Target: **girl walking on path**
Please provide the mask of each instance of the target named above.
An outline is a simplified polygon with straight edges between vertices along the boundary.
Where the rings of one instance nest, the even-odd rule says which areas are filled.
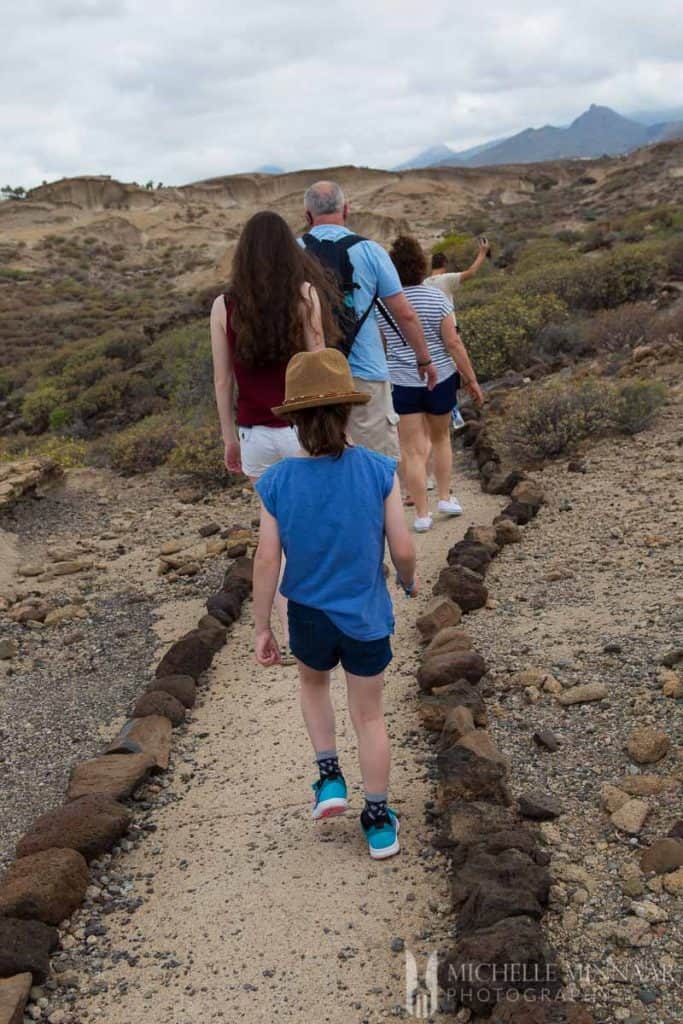
[[[284,400],[286,365],[295,352],[320,349],[337,338],[338,331],[329,304],[336,299],[334,288],[318,262],[301,249],[285,220],[276,213],[265,211],[252,216],[243,229],[234,256],[230,290],[214,300],[210,319],[215,393],[225,450],[224,463],[231,473],[244,472],[254,483],[271,464],[298,452],[299,445],[295,429],[271,410]],[[278,599],[278,611],[287,644],[288,638],[286,603]]]
[[[462,510],[458,501],[450,492],[452,461],[450,434],[451,411],[457,403],[458,371],[462,374],[465,386],[475,402],[483,403],[483,396],[470,360],[457,329],[452,302],[439,290],[422,284],[426,270],[426,259],[417,238],[402,236],[395,240],[390,253],[408,300],[419,316],[432,360],[437,370],[437,385],[430,391],[425,387],[407,353],[411,351],[392,325],[377,310],[377,317],[387,345],[387,356],[393,391],[394,408],[399,415],[399,434],[402,458],[401,465],[403,481],[416,509],[414,528],[418,533],[429,530],[433,524],[427,493],[427,463],[431,447],[438,495],[438,512],[447,515],[460,515]]]
[[[315,820],[343,813],[348,807],[346,783],[337,758],[334,713],[330,695],[330,672],[340,661],[345,672],[350,716],[357,736],[365,799],[361,822],[372,858],[383,859],[399,852],[398,818],[388,805],[390,750],[383,712],[383,674],[392,657],[390,637],[394,629],[394,615],[382,565],[386,539],[399,583],[407,594],[416,594],[415,548],[404,518],[394,459],[349,443],[346,434],[351,405],[367,402],[370,396],[355,390],[348,363],[337,349],[296,354],[287,369],[285,402],[273,412],[290,420],[297,429],[302,451],[299,457],[286,459],[266,471],[255,486],[262,502],[259,543],[254,566],[254,608],[257,662],[266,667],[278,664],[281,656],[270,626],[282,552],[287,556],[281,592],[288,600],[291,649],[299,667],[301,708],[318,767],[312,815]]]

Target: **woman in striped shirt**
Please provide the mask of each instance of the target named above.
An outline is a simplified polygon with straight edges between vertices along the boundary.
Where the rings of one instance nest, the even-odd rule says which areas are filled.
[[[413,351],[402,338],[395,325],[389,322],[378,308],[377,318],[385,340],[395,410],[400,416],[399,427],[402,478],[415,506],[414,530],[425,533],[432,525],[427,492],[427,461],[432,448],[438,497],[438,512],[447,515],[460,515],[462,510],[457,500],[450,492],[452,453],[449,428],[452,407],[456,406],[459,370],[465,387],[477,404],[481,404],[483,396],[467,353],[458,333],[452,302],[440,290],[422,284],[427,271],[426,258],[417,239],[401,235],[393,244],[390,255],[399,275],[406,297],[420,318],[432,361],[437,369],[437,385],[430,391],[419,376]]]

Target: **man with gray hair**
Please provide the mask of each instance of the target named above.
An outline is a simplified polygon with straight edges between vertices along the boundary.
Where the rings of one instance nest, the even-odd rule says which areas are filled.
[[[310,229],[299,241],[313,255],[335,272],[342,290],[346,309],[341,311],[347,322],[341,325],[346,338],[349,362],[356,388],[371,395],[368,404],[352,406],[350,433],[355,443],[396,458],[400,456],[397,425],[398,417],[393,408],[387,361],[382,340],[372,309],[379,299],[396,322],[402,336],[414,351],[420,376],[426,378],[429,389],[435,385],[437,379],[419,319],[405,296],[396,270],[387,252],[378,244],[353,233],[345,226],[348,215],[348,205],[339,184],[329,181],[318,181],[305,192],[305,213]]]

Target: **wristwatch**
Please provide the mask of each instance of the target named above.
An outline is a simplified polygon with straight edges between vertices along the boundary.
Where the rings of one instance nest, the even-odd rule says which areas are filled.
[[[422,361],[418,360],[416,365],[420,368],[428,367],[427,366],[432,364],[433,360],[431,358],[426,361]]]

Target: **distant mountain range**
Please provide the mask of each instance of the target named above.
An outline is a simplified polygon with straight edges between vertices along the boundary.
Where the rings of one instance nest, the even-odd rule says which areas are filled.
[[[438,144],[425,150],[412,159],[392,169],[405,170],[434,166],[479,166],[518,163],[528,163],[571,158],[588,158],[627,153],[643,146],[668,139],[683,137],[683,109],[636,114],[630,117],[622,116],[610,108],[594,104],[567,126],[559,127],[548,125],[539,129],[529,128],[505,139],[497,139],[469,150],[457,151],[444,144]]]

